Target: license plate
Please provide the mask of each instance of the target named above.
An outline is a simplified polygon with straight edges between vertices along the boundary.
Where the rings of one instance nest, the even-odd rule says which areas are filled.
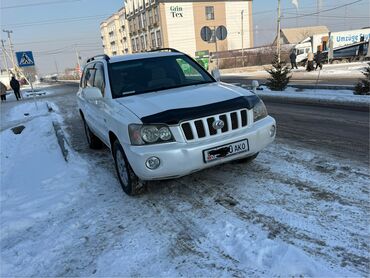
[[[248,140],[246,139],[240,141],[221,146],[206,150],[203,151],[204,161],[205,163],[210,162],[228,157],[234,155],[249,151],[249,147]]]

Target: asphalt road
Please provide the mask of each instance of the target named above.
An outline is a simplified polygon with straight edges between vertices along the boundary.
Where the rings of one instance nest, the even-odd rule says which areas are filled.
[[[265,101],[269,114],[273,116],[277,120],[278,128],[278,138],[285,139],[298,146],[306,146],[313,149],[322,150],[326,151],[338,157],[357,161],[368,165],[369,161],[369,113],[365,112],[334,108],[318,107],[307,105],[286,104],[270,102]]]
[[[369,112],[355,111],[335,108],[319,107],[308,105],[284,104],[265,101],[269,113],[277,120],[278,128],[278,140],[282,140],[287,141],[298,148],[307,148],[325,151],[338,157],[347,159],[368,165],[369,161]],[[76,103],[73,95],[78,89],[78,84],[63,84],[52,89],[58,92],[54,97],[63,101],[57,105],[62,105],[61,109],[76,112]],[[84,142],[84,138],[74,138],[78,141]],[[83,132],[78,133],[83,137]],[[47,98],[54,98],[50,96]]]

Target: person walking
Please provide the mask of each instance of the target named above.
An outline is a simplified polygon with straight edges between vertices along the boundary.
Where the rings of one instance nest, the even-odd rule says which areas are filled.
[[[0,90],[1,102],[6,101],[6,94],[7,88],[0,80]]]
[[[322,54],[320,50],[319,50],[316,55],[315,57],[316,67],[315,69],[316,71],[319,66],[321,71],[323,67],[322,62]]]
[[[311,52],[309,52],[307,58],[307,71],[309,71],[309,72],[313,70],[314,70],[314,66],[313,64],[314,58],[314,54]]]
[[[296,61],[296,56],[297,58],[295,51],[294,49],[289,56],[291,64],[291,68],[294,69],[294,68],[298,69]]]
[[[10,82],[10,85],[13,90],[17,100],[17,102],[20,98],[21,100],[20,89],[20,84],[18,80],[17,81],[13,75]]]

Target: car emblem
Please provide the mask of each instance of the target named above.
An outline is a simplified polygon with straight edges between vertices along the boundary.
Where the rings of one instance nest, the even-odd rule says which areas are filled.
[[[224,121],[220,120],[215,120],[217,121],[214,121],[212,125],[215,130],[220,129],[222,129],[224,126]]]

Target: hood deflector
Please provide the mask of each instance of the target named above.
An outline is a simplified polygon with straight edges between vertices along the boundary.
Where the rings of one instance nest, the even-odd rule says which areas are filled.
[[[174,109],[165,111],[151,115],[140,118],[143,124],[148,124],[161,123],[171,125],[176,125],[183,121],[191,120],[222,113],[245,108],[248,109],[252,109],[256,103],[260,101],[259,97],[255,95],[249,96],[243,96],[228,100],[220,102],[195,107]]]

